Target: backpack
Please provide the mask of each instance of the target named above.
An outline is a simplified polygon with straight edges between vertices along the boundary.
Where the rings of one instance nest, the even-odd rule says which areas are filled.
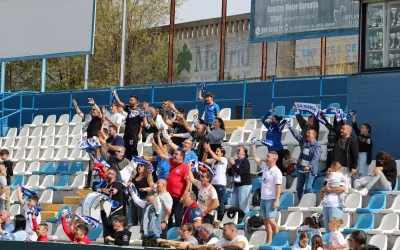
[[[247,222],[248,222],[249,229],[250,228],[258,228],[264,225],[264,223],[262,217],[257,215],[254,215],[250,217]]]
[[[320,228],[324,228],[324,224],[323,215],[322,213],[316,213],[312,214],[311,218],[313,219],[316,225]]]
[[[243,218],[245,214],[242,210],[239,209],[234,207],[230,207],[227,212],[227,215],[229,219],[233,219],[236,213],[238,213],[239,221],[241,221],[240,217],[241,218]]]
[[[258,206],[260,206],[261,194],[261,188],[257,188],[252,194],[252,205],[253,207]]]

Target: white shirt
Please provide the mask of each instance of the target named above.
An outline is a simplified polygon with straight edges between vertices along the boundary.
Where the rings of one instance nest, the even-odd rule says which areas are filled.
[[[344,175],[340,172],[332,172],[331,171],[330,176],[327,181],[327,186],[333,188],[341,187],[339,186],[342,185],[342,183],[346,183],[344,181]]]
[[[215,159],[210,159],[212,169],[215,171],[215,175],[212,180],[211,184],[214,185],[222,185],[226,186],[227,180],[226,175],[226,171],[228,162],[226,158],[225,157],[221,157],[222,159],[222,161],[217,163]]]
[[[328,193],[327,196],[325,207],[337,207],[341,205],[340,194],[341,193]],[[340,185],[338,186],[346,186],[346,184],[343,174],[341,174],[342,178],[340,178]],[[336,174],[335,171],[334,173]],[[328,180],[329,181],[330,177]],[[331,174],[333,174],[332,172]]]
[[[167,192],[160,192],[159,195],[160,200],[161,204],[161,212],[162,220],[164,220],[167,208],[168,209],[172,210],[173,201],[171,195]]]
[[[121,126],[122,122],[123,119],[121,114],[117,113],[113,114],[111,114],[110,118],[112,122],[120,126]],[[119,129],[118,127],[118,131],[119,133]]]
[[[249,244],[247,238],[243,235],[237,235],[237,236],[234,240],[230,241],[228,241],[225,239],[224,238],[215,243],[215,246],[220,246],[224,244],[230,243],[241,242],[245,242],[245,248],[244,246],[243,250],[249,250]]]
[[[297,244],[293,246],[292,249],[293,250],[311,250],[312,249],[310,245],[307,245],[307,246],[303,248],[298,245],[300,244]]]
[[[197,183],[196,185],[199,190],[198,194],[198,198],[197,202],[201,210],[204,211],[211,205],[213,199],[218,199],[218,196],[216,191],[214,187],[211,185],[207,187],[203,187],[201,183],[201,181],[197,181]]]
[[[30,213],[28,216],[27,211],[29,211],[30,210],[26,201],[24,206],[25,207],[23,207],[25,211],[26,225],[27,239],[29,239],[31,241],[37,241],[37,237],[38,239],[36,232],[32,234],[29,234],[30,231],[34,230],[33,225],[32,219],[32,215]],[[36,216],[37,225],[41,223],[41,215],[39,211],[37,218]]]
[[[347,244],[347,243],[342,234],[340,231],[334,231],[336,232],[332,232],[330,237],[329,240],[329,245],[342,245]]]
[[[279,168],[275,166],[270,168],[266,165],[266,162],[262,162],[261,168],[263,173],[262,177],[261,194],[261,199],[264,200],[272,200],[276,199],[276,185],[281,185],[282,183],[282,173],[279,169]]]

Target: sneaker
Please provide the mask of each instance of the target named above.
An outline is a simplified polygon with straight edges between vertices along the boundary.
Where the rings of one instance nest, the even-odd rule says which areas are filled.
[[[357,193],[360,191],[353,188],[348,188],[349,193]]]
[[[368,194],[368,189],[366,188],[364,188],[359,191],[357,192],[362,196],[367,196]]]

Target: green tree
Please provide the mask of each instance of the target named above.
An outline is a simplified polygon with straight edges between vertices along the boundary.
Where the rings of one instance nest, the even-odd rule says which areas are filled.
[[[166,82],[168,69],[168,27],[163,26],[169,19],[169,1],[161,0],[127,0],[127,33],[125,63],[125,85]],[[122,0],[98,0],[97,5],[95,39],[94,54],[90,57],[89,80],[89,87],[94,88],[119,85],[120,67],[122,12]],[[85,56],[80,56],[72,57],[56,58],[47,60],[47,83],[46,90],[82,89],[84,84],[84,74]],[[41,60],[12,62],[7,64],[6,87],[12,91],[27,90],[40,90],[41,74]],[[178,75],[178,63],[174,64],[174,76]],[[177,0],[178,8],[183,0]]]

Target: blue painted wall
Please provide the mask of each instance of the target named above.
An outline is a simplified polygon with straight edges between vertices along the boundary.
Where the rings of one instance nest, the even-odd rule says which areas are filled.
[[[72,117],[75,113],[71,101],[71,92],[73,99],[77,100],[78,104],[83,112],[89,112],[90,108],[86,98],[93,97],[99,106],[108,106],[110,99],[110,89],[94,89],[96,90],[50,92],[33,94],[25,94],[22,99],[22,106],[25,108],[32,108],[34,103],[35,111],[27,110],[23,111],[22,120],[22,124],[30,123],[33,117],[40,114],[46,116],[53,114],[59,115],[71,112]],[[330,103],[335,102],[340,103],[343,108],[347,105],[346,96],[336,97],[322,97],[320,101],[320,81],[317,77],[313,79],[276,80],[274,85],[275,92],[273,106],[284,105],[288,114],[295,101],[318,103],[322,103],[323,109]],[[204,110],[204,106],[200,103],[196,103],[197,87],[196,83],[184,83],[173,86],[154,85],[154,101],[153,106],[160,107],[164,99],[169,99],[176,103],[177,107],[184,108],[186,112],[198,106],[201,115]],[[248,82],[246,90],[246,104],[251,104],[253,107],[252,118],[261,118],[272,106],[273,84],[270,80],[266,82]],[[242,105],[244,92],[244,82],[234,82],[213,83],[207,85],[207,92],[214,92],[216,97],[216,101],[222,109],[228,107],[232,109],[232,119],[236,118],[235,105]],[[141,101],[146,101],[151,103],[153,90],[150,84],[149,87],[133,88],[122,88],[117,91],[120,98],[123,102],[128,102],[130,95],[137,95]],[[322,81],[322,95],[327,95],[346,94],[346,78],[329,78]],[[20,109],[20,97],[16,96],[6,100],[4,106],[8,108]],[[19,115],[9,117],[9,127],[19,127]],[[293,98],[281,99],[288,96]],[[296,96],[310,96],[300,98]]]
[[[347,87],[347,101],[349,108],[357,110],[357,122],[359,126],[363,123],[369,123],[372,127],[372,137],[374,144],[374,159],[376,152],[381,150],[389,152],[394,158],[399,159],[400,155],[400,135],[399,131],[400,117],[397,110],[400,110],[400,87],[399,83],[400,75],[399,71],[394,73],[381,73],[354,75],[349,77]]]

